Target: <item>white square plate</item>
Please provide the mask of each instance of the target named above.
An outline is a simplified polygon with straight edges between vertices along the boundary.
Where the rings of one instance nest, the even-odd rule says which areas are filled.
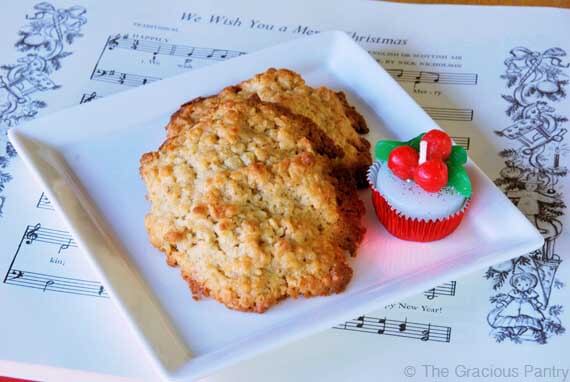
[[[286,67],[301,73],[311,85],[324,85],[345,91],[353,104],[365,115],[371,131],[368,138],[373,143],[382,138],[408,139],[437,125],[367,53],[342,32],[329,32],[284,44],[60,112],[9,131],[9,136],[20,155],[45,188],[50,199],[64,218],[80,246],[100,273],[114,300],[127,318],[165,378],[190,379],[283,343],[329,327],[388,303],[481,268],[534,250],[542,245],[542,238],[532,225],[471,161],[468,165],[474,188],[472,206],[458,230],[446,239],[426,244],[405,242],[391,237],[376,220],[367,190],[360,193],[367,207],[366,221],[367,233],[357,256],[352,262],[354,276],[346,291],[336,296],[307,299],[286,300],[262,315],[232,311],[212,300],[194,302],[178,270],[166,266],[164,257],[148,243],[142,219],[149,207],[145,199],[145,188],[137,171],[141,154],[156,149],[165,138],[164,128],[171,114],[183,103],[195,97],[216,93],[225,86],[236,83],[270,67]]]

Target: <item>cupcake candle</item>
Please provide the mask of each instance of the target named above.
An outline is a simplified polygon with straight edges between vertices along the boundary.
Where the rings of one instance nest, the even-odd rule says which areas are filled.
[[[472,191],[470,179],[464,167],[467,160],[467,153],[462,147],[453,145],[451,139],[444,131],[432,130],[406,142],[383,140],[377,143],[375,149],[375,161],[368,173],[368,180],[372,190],[372,199],[378,218],[390,233],[401,239],[424,242],[438,240],[445,237],[454,231],[460,223],[469,204]]]

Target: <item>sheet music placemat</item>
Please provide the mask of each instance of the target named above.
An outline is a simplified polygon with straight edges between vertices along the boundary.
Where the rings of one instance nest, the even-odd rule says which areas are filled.
[[[301,1],[273,4],[255,0],[236,3],[228,0],[204,1],[172,1],[167,10],[129,0],[114,3],[52,0],[16,2],[1,13],[0,112],[0,241],[3,245],[0,260],[0,298],[4,313],[0,319],[4,345],[0,349],[0,359],[144,379],[155,380],[149,365],[134,343],[101,284],[54,211],[41,189],[33,182],[4,135],[7,128],[57,110],[93,100],[243,54],[283,41],[332,29],[343,30],[365,47],[442,127],[446,129],[546,237],[543,249],[459,280],[450,280],[410,299],[338,323],[335,328],[231,368],[208,379],[226,381],[244,378],[263,381],[268,374],[282,381],[293,379],[370,380],[380,375],[390,380],[408,380],[405,369],[412,366],[417,380],[437,380],[426,365],[448,369],[453,376],[458,365],[473,368],[517,368],[519,381],[545,378],[547,368],[564,370],[559,356],[569,344],[564,301],[568,301],[570,272],[565,260],[569,238],[566,232],[569,97],[570,12],[553,9],[526,9],[447,7],[425,7],[377,2]],[[560,380],[561,372],[549,380]]]

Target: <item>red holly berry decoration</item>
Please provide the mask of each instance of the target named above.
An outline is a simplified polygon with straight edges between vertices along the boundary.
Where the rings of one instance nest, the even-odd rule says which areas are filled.
[[[388,158],[388,167],[395,175],[404,180],[413,179],[415,171],[418,165],[419,156],[417,151],[409,146],[399,146],[392,150]]]
[[[414,176],[414,181],[427,192],[438,192],[448,183],[448,169],[446,164],[440,159],[432,159],[424,162],[417,167]]]
[[[444,132],[440,130],[434,129],[426,133],[420,140],[427,142],[427,160],[435,159],[446,160],[451,153],[452,149],[452,142],[450,137]]]

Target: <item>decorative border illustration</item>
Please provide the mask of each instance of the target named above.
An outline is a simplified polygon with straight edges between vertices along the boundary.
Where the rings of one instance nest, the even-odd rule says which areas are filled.
[[[0,65],[0,198],[0,217],[7,197],[1,194],[5,191],[6,184],[13,178],[7,169],[10,161],[16,156],[16,152],[6,138],[6,132],[8,128],[35,117],[41,109],[47,107],[46,102],[33,97],[34,93],[39,93],[57,89],[61,87],[50,78],[52,73],[61,69],[61,60],[73,53],[65,49],[74,42],[76,38],[82,37],[81,30],[82,26],[86,24],[86,9],[77,5],[66,9],[58,9],[46,2],[40,2],[33,7],[33,15],[26,15],[27,24],[20,29],[19,34],[20,38],[15,44],[16,49],[23,54],[14,65]]]
[[[506,87],[512,91],[501,96],[509,105],[505,112],[512,122],[507,128],[494,132],[499,136],[511,141],[511,147],[499,152],[505,164],[495,182],[519,208],[544,236],[546,244],[537,251],[490,268],[485,272],[485,278],[492,282],[493,291],[499,292],[489,299],[493,306],[486,319],[492,328],[491,333],[498,343],[508,339],[515,343],[531,342],[546,344],[549,337],[563,334],[565,330],[560,318],[563,312],[563,305],[551,303],[552,290],[563,288],[565,284],[556,278],[556,273],[562,261],[556,250],[556,242],[563,230],[562,218],[567,207],[564,201],[561,179],[567,176],[568,170],[560,161],[570,150],[564,140],[568,130],[562,127],[569,119],[556,113],[555,105],[567,96],[566,89],[569,82],[565,70],[570,64],[562,62],[567,53],[559,48],[551,48],[544,51],[533,51],[524,47],[518,47],[510,50],[510,55],[504,62],[506,69],[501,78],[507,81]]]

